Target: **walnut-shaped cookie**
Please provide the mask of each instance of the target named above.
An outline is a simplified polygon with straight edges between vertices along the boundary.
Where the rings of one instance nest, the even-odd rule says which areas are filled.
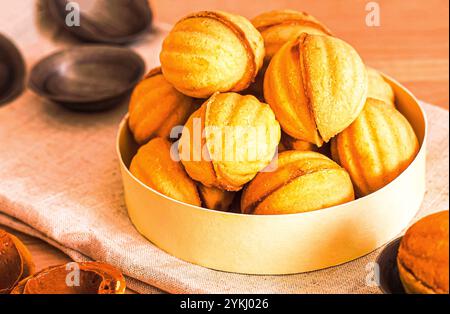
[[[283,45],[289,41],[294,39],[304,33],[324,35],[331,35],[331,31],[323,24],[314,17],[304,12],[300,12],[292,10],[276,10],[274,11],[266,12],[256,17],[252,20],[252,23],[261,34],[264,40],[266,52],[265,57],[266,62],[270,61],[275,54]]]
[[[172,151],[172,144],[167,140],[159,137],[153,139],[139,149],[137,153],[131,162],[130,171],[136,178],[146,185],[167,196],[179,201],[192,205],[201,206],[201,202],[198,193],[196,184],[192,180],[186,173],[181,163],[176,158]]]
[[[391,106],[395,107],[395,96],[394,91],[392,87],[383,77],[378,71],[372,68],[367,67],[368,77],[369,77],[368,94],[368,98],[372,98],[382,100],[387,104]]]
[[[269,165],[275,154],[280,140],[280,127],[270,106],[261,102],[254,96],[242,96],[236,93],[216,93],[197,110],[189,119],[185,126],[179,145],[181,161],[190,177],[208,187],[213,187],[230,191],[238,191],[260,171]]]
[[[170,138],[171,132],[174,127],[184,125],[188,118],[196,109],[195,103],[193,98],[184,95],[174,88],[163,76],[160,68],[156,68],[149,73],[135,88],[130,99],[129,110],[129,126],[137,143],[141,145],[145,144],[151,139],[155,137]]]
[[[300,37],[284,45],[273,58],[265,75],[264,88],[265,99],[273,109],[284,132],[295,138],[315,144],[319,147],[350,125],[357,118],[363,107],[368,93],[368,76],[365,66],[357,52],[348,44],[341,40],[331,36],[313,35],[303,33]]]
[[[236,15],[219,11],[205,11],[192,14],[179,21],[165,39],[160,57],[163,74],[178,90],[187,95],[198,98],[206,98],[217,92],[238,92],[247,89],[255,78],[263,63],[264,55],[264,44],[262,36],[246,18]]]
[[[273,172],[259,173],[245,189],[242,195],[241,204],[242,213],[247,214],[273,215],[278,214],[289,214],[313,211],[345,203],[354,200],[354,191],[350,177],[346,170],[330,159],[316,152],[304,151],[287,151],[279,154],[276,167]]]
[[[413,128],[405,117],[393,107],[379,100],[368,98],[364,109],[358,118],[346,129],[334,138],[331,143],[332,158],[348,171],[352,179],[358,196],[364,196],[376,191],[391,182],[407,168],[416,156],[419,150],[419,143]]]

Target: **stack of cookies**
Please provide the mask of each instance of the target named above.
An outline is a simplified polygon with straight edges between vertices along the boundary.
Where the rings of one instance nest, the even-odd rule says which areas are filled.
[[[180,20],[165,39],[160,56],[161,67],[153,70],[135,89],[129,107],[129,127],[140,147],[130,166],[131,173],[144,184],[178,201],[215,210],[268,215],[308,212],[345,203],[374,192],[388,184],[407,168],[419,151],[419,142],[409,122],[396,108],[394,91],[377,70],[367,67],[353,47],[337,37],[323,24],[309,14],[288,10],[267,12],[250,21],[243,17],[219,11],[194,13]]]

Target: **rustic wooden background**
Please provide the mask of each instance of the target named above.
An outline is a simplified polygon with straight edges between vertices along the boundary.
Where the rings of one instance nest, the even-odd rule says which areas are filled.
[[[365,5],[371,1],[359,0],[259,0],[150,0],[158,21],[173,23],[183,16],[191,12],[201,10],[218,9],[238,13],[250,18],[264,11],[283,8],[302,10],[315,16],[323,22],[338,36],[349,42],[357,49],[368,64],[392,76],[408,87],[418,98],[447,109],[449,105],[449,0],[382,0],[374,1],[380,5],[381,23],[380,27],[367,27],[365,20],[367,12]],[[31,250],[38,269],[69,261],[68,257],[41,241],[18,233],[12,232],[19,236]],[[14,2],[1,1],[0,10],[2,6],[14,5]],[[10,231],[5,225],[0,227]]]
[[[449,99],[449,91],[448,87],[449,77],[449,2],[445,0],[380,0],[376,1],[362,0],[264,0],[260,1],[248,0],[150,0],[158,19],[167,22],[173,23],[189,12],[212,9],[219,9],[237,13],[251,18],[265,11],[286,8],[306,11],[316,17],[328,26],[334,34],[352,44],[358,51],[367,63],[392,76],[403,83],[421,99],[448,109]],[[370,2],[379,3],[381,15],[381,25],[377,27],[368,27],[365,21],[367,13],[365,5]]]

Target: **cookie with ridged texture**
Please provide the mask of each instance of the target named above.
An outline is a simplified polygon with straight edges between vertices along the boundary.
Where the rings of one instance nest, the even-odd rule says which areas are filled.
[[[265,48],[265,52],[264,64],[257,76],[254,82],[247,91],[251,94],[262,100],[264,99],[263,87],[264,83],[264,76],[270,61],[277,51],[287,42],[294,39],[303,33],[331,35],[331,33],[326,26],[321,23],[315,18],[307,13],[290,10],[278,10],[261,14],[253,19],[252,23],[261,34],[264,40]]]
[[[250,86],[262,66],[264,57],[264,44],[262,36],[245,17],[219,11],[205,11],[189,15],[177,23],[164,41],[160,59],[163,72],[168,81],[184,94],[199,98],[206,98],[217,92],[226,92],[230,91],[237,92],[244,90]]]
[[[242,96],[236,93],[216,93],[207,101],[189,119],[185,126],[180,142],[180,156],[186,170],[190,177],[208,187],[213,187],[230,191],[238,191],[260,171],[269,165],[275,154],[280,140],[280,127],[271,108],[266,104],[262,103],[254,96]]]
[[[265,75],[264,88],[265,99],[273,109],[284,132],[295,138],[315,144],[319,147],[346,128],[357,118],[363,107],[367,96],[368,84],[368,76],[365,66],[357,52],[348,44],[341,40],[331,36],[313,35],[304,33],[296,39],[285,44],[274,56]]]
[[[167,196],[179,201],[192,205],[201,206],[201,202],[198,193],[196,184],[192,180],[186,173],[179,161],[177,161],[176,150],[172,151],[172,144],[167,140],[159,137],[153,139],[139,149],[137,153],[131,162],[130,171],[134,176],[144,184]]]
[[[362,112],[356,120],[346,129],[334,138],[331,143],[331,150],[333,159],[346,169],[352,178],[358,196],[364,196],[376,191],[388,184],[404,171],[414,159],[419,150],[419,143],[413,128],[405,117],[393,107],[379,100],[369,98]]]
[[[369,79],[368,92],[368,98],[373,98],[378,99],[383,101],[387,104],[391,106],[395,107],[395,96],[393,88],[391,86],[383,77],[378,71],[372,68],[368,67],[367,68],[368,75]]]
[[[397,258],[397,263],[401,280],[406,292],[412,294],[449,294],[449,211],[447,210],[423,218],[410,227],[401,241]]]
[[[251,183],[244,190],[241,201],[241,209],[244,214],[272,215],[279,214],[289,214],[313,211],[345,203],[354,200],[354,191],[350,177],[346,171],[336,163],[325,156],[315,152],[305,151],[287,151],[279,154],[276,168],[271,172],[259,173]]]
[[[304,33],[314,34],[331,35],[331,31],[327,27],[314,17],[305,12],[301,12],[292,10],[276,10],[274,11],[266,12],[256,17],[252,20],[252,23],[261,34],[264,40],[266,52],[265,61],[268,62],[283,45],[289,41],[294,39]]]
[[[155,137],[161,137],[169,139],[173,128],[177,126],[183,126],[189,117],[196,109],[195,102],[193,98],[184,95],[174,88],[163,76],[160,68],[156,68],[149,73],[135,88],[130,99],[129,110],[129,126],[137,143],[141,145],[145,144],[151,139]]]

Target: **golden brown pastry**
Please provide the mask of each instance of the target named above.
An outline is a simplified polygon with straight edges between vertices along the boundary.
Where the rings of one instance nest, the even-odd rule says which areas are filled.
[[[363,111],[353,124],[334,138],[331,144],[331,151],[334,160],[347,170],[352,178],[358,196],[364,196],[380,189],[393,180],[408,167],[418,153],[419,143],[412,127],[404,116],[394,108],[379,100],[368,98]]]
[[[315,145],[309,142],[304,141],[293,138],[285,133],[283,131],[282,133],[281,140],[280,144],[283,150],[290,150],[311,151],[315,151],[317,152],[319,148]]]
[[[425,217],[417,222],[409,228],[402,240],[397,258],[397,262],[400,278],[407,293],[414,294],[449,294],[449,212],[448,210]]]
[[[317,210],[345,203],[354,200],[354,192],[350,177],[347,172],[332,160],[316,152],[304,151],[285,151],[278,156],[277,167],[274,172],[259,173],[251,183],[244,190],[241,202],[241,209],[244,214],[257,214],[266,215],[299,213]]]
[[[367,69],[369,80],[368,94],[368,98],[372,98],[382,100],[387,104],[395,107],[395,96],[393,88],[390,85],[377,70],[373,69],[374,68],[367,67]]]
[[[137,85],[132,94],[129,106],[129,126],[137,143],[143,145],[152,138],[157,137],[161,137],[169,139],[172,128],[180,125],[184,125],[188,118],[196,109],[193,99],[178,92],[163,76],[160,68],[156,68],[149,73],[144,80]]]
[[[202,201],[203,207],[213,210],[224,211],[228,211],[234,199],[236,193],[218,189],[213,187],[206,187],[199,183],[199,194]]]
[[[264,94],[266,100],[272,108],[284,131],[292,137],[315,144],[319,147],[343,130],[353,122],[362,110],[366,99],[368,86],[368,78],[366,68],[358,54],[350,45],[339,39],[330,36],[314,35],[303,33],[300,37],[284,45],[273,58],[265,75]]]
[[[13,235],[8,233],[4,230],[0,230],[0,294],[6,294],[10,292],[18,282],[24,278],[29,276],[34,273],[35,266],[32,260],[32,256],[27,248],[18,238]]]
[[[192,205],[201,206],[201,202],[197,190],[196,184],[187,175],[180,162],[175,161],[171,154],[171,144],[168,140],[161,138],[155,138],[139,149],[137,154],[133,159],[130,168],[130,172],[139,180],[143,183],[161,193],[176,200]]]
[[[275,11],[267,12],[255,17],[252,21],[253,24],[263,37],[266,51],[265,58],[266,62],[270,61],[275,54],[283,45],[289,41],[294,39],[304,33],[324,35],[331,35],[330,30],[315,18],[307,13],[290,10],[277,10]]]
[[[304,32],[312,34],[316,34],[331,35],[330,31],[323,25],[313,17],[307,13],[290,10],[279,10],[264,13],[256,17],[252,21],[253,24],[261,34],[264,40],[266,52],[263,66],[259,72],[255,80],[245,92],[245,93],[253,95],[264,102],[264,78],[270,61],[277,51],[287,42],[296,38]]]
[[[126,283],[122,273],[112,266],[105,263],[97,262],[84,262],[76,264],[80,274],[79,283],[74,282],[73,286],[67,284],[67,279],[71,279],[71,273],[75,272],[75,267],[69,264],[49,267],[21,281],[13,290],[11,294],[124,294],[126,287]]]
[[[164,75],[178,90],[187,95],[199,98],[207,98],[217,91],[222,92],[232,91],[236,92],[244,90],[252,83],[263,63],[264,53],[264,43],[261,35],[248,20],[240,16],[219,11],[205,11],[192,14],[178,22],[164,41],[160,59]]]
[[[244,96],[234,93],[217,93],[204,103],[201,108],[192,115],[187,122],[180,141],[180,157],[186,170],[190,177],[208,187],[213,187],[230,191],[238,191],[245,184],[252,180],[256,174],[270,163],[275,153],[280,140],[280,127],[272,111],[268,105],[261,102],[253,96]]]

